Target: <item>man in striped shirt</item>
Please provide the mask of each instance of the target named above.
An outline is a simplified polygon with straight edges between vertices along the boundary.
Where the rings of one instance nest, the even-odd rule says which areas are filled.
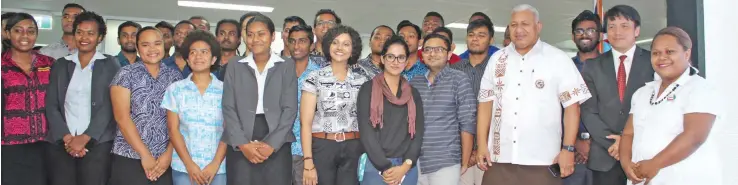
[[[423,54],[429,71],[424,74],[417,75],[408,82],[419,91],[423,100],[425,117],[425,135],[423,139],[422,154],[419,159],[420,172],[419,185],[439,185],[458,184],[461,175],[466,172],[471,153],[476,126],[476,118],[474,114],[476,107],[476,100],[471,86],[469,77],[463,72],[447,67],[447,62],[451,53],[449,39],[439,34],[429,34],[424,41]]]

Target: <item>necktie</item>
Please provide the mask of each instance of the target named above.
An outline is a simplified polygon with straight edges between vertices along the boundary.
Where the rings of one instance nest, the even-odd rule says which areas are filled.
[[[627,57],[626,55],[622,55],[620,56],[619,57],[620,61],[618,70],[617,75],[617,82],[619,97],[621,102],[621,104],[624,100],[626,85],[626,72],[624,62]]]

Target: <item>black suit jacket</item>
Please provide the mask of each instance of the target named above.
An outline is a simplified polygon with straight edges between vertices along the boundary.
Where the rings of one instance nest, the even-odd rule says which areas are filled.
[[[121,67],[115,56],[105,55],[105,59],[99,59],[94,62],[91,83],[91,99],[92,101],[91,118],[89,126],[84,133],[92,138],[90,144],[96,144],[103,143],[114,139],[117,126],[113,116],[112,105],[110,95],[110,84],[116,74]],[[70,134],[65,117],[65,110],[64,106],[67,90],[77,64],[65,58],[60,58],[52,65],[50,76],[50,83],[46,95],[46,115],[49,126],[49,133],[46,140],[54,144],[61,144],[61,141],[65,135]]]
[[[607,52],[593,59],[588,60],[585,64],[582,74],[583,78],[589,89],[592,97],[585,102],[581,107],[581,118],[590,135],[592,140],[589,154],[588,167],[593,170],[600,171],[609,171],[617,162],[614,158],[610,156],[607,150],[615,142],[605,137],[612,134],[620,135],[629,116],[631,106],[630,102],[632,96],[638,88],[644,86],[646,82],[653,81],[654,73],[651,63],[650,51],[636,47],[626,87],[623,103],[620,102],[617,85],[616,71],[612,51]]]

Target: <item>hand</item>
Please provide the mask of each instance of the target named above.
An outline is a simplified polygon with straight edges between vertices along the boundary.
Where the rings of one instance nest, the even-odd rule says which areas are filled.
[[[65,146],[67,145],[72,141],[73,137],[71,134],[66,134],[68,135],[63,136],[63,142]]]
[[[312,160],[306,160],[304,161],[303,178],[303,185],[317,185],[318,181],[318,179],[317,170],[312,162]]]
[[[477,164],[477,160],[476,156],[477,154],[477,150],[473,150],[471,154],[471,156],[468,163],[466,167],[471,167],[476,165]]]
[[[640,178],[645,179],[646,183],[644,184],[649,184],[649,183],[658,173],[662,167],[652,160],[643,160],[635,164],[635,169],[636,175]]]
[[[492,166],[492,162],[489,151],[486,149],[479,149],[476,154],[477,155],[472,157],[476,157],[477,165],[482,171],[486,171],[487,170]]]
[[[203,176],[201,171],[198,165],[194,163],[190,163],[192,164],[186,164],[185,166],[188,174],[190,178],[190,182],[192,182],[199,185],[203,185],[207,184],[206,181],[206,180]]]
[[[91,138],[87,135],[83,134],[82,135],[74,136],[66,147],[67,147],[67,152],[71,155],[77,158],[83,158],[86,153],[86,149],[85,147]]]
[[[567,177],[572,174],[574,173],[575,166],[574,161],[574,152],[566,151],[567,150],[562,150],[554,160],[554,163],[558,163],[560,168],[561,176],[561,178]]]
[[[588,156],[590,148],[591,140],[577,140],[575,143],[575,148],[577,152],[576,158],[576,162],[579,163],[586,163],[588,159]]]
[[[251,143],[245,144],[240,146],[239,148],[243,154],[251,163],[256,164],[262,163],[267,158],[262,155],[261,155],[257,149],[258,148],[258,144],[253,142]]]
[[[617,160],[619,161],[620,160],[619,155],[619,149],[620,135],[610,135],[605,138],[610,139],[614,139],[615,141],[615,143],[608,148],[608,150],[609,154]]]
[[[382,173],[385,183],[390,184],[399,184],[402,180],[402,179],[410,169],[410,166],[404,165],[405,164],[402,165],[393,167],[387,170],[386,170]]]
[[[156,160],[156,164],[153,171],[153,176],[152,176],[154,180],[155,181],[168,170],[171,164],[172,155],[162,155]]]
[[[211,184],[218,171],[220,167],[220,164],[218,163],[212,163],[212,162],[206,166],[202,171],[202,173],[201,173],[204,178],[206,183],[203,184]]]
[[[621,165],[627,177],[632,183],[633,184],[638,184],[644,180],[636,175],[636,164],[630,161],[620,161]]]
[[[144,170],[146,174],[148,179],[153,181],[153,171],[156,165],[156,159],[152,156],[149,155],[149,156],[142,155],[141,158],[141,163]]]
[[[274,150],[271,146],[263,142],[256,142],[258,145],[257,151],[263,156],[267,158],[273,154]]]

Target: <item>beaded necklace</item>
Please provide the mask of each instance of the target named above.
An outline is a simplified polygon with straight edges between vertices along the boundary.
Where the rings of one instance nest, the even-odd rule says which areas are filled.
[[[656,92],[652,92],[652,94],[649,100],[651,105],[657,105],[663,102],[663,100],[664,100],[670,97],[675,90],[681,85],[677,84],[676,84],[666,96],[660,100],[654,102],[654,98],[656,94]]]

